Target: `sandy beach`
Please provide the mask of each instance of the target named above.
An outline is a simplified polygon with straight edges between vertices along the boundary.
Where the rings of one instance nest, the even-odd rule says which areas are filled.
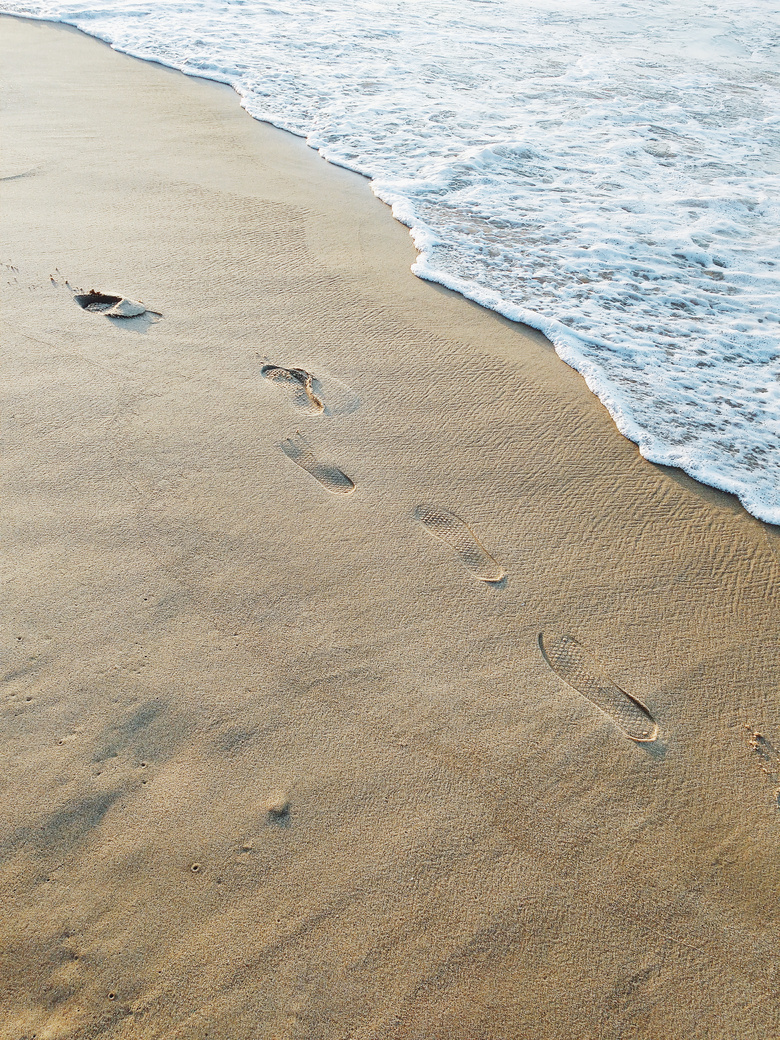
[[[327,164],[300,140],[248,117],[231,89],[132,59],[67,28],[2,17],[2,411],[3,677],[0,701],[0,1040],[634,1040],[769,1040],[780,1037],[780,532],[755,520],[732,498],[647,462],[543,337],[411,275],[412,240],[361,177]],[[136,318],[82,308],[92,292],[143,304]]]

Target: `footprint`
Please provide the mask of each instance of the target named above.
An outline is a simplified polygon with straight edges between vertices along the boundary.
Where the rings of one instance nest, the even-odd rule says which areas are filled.
[[[572,636],[558,633],[541,633],[538,638],[540,650],[551,669],[565,682],[612,719],[627,737],[637,742],[653,742],[657,737],[658,727],[652,715],[642,703],[616,685],[601,669],[600,665],[588,651]]]
[[[479,580],[489,583],[497,583],[504,578],[505,572],[482,545],[466,523],[457,516],[443,508],[424,504],[417,507],[414,515],[431,535],[445,542],[455,549],[465,567]]]
[[[286,439],[281,445],[282,450],[290,459],[316,479],[330,492],[336,494],[351,494],[355,488],[354,482],[336,466],[322,462],[316,457],[308,443],[300,433],[296,433],[295,437]]]
[[[82,309],[94,313],[101,313],[110,318],[135,318],[147,314],[156,317],[162,317],[159,313],[148,310],[144,304],[123,297],[105,294],[93,289],[86,293],[76,293],[74,299]]]
[[[307,411],[315,411],[319,413],[324,411],[324,404],[314,391],[314,377],[304,369],[294,368],[287,368],[266,363],[261,369],[261,375],[265,378],[284,388],[291,397],[293,404],[297,407]]]

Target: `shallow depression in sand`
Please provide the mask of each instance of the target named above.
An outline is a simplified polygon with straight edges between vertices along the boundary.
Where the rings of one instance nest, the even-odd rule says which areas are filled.
[[[466,522],[457,515],[442,507],[423,503],[416,508],[414,516],[432,536],[446,543],[454,549],[463,565],[478,579],[487,583],[499,583],[505,576],[505,572],[482,544]]]
[[[637,742],[651,742],[657,739],[658,727],[650,712],[639,700],[616,685],[604,671],[593,655],[573,636],[558,632],[546,632],[539,635],[538,640],[542,654],[552,670],[565,682],[612,719],[626,736]]]

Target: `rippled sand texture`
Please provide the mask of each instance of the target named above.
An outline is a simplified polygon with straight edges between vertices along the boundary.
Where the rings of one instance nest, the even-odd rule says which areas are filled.
[[[3,550],[0,850],[0,1038],[226,1040],[359,1037],[363,1040],[763,1039],[777,1035],[779,843],[778,539],[727,498],[644,461],[545,340],[412,277],[410,239],[358,177],[324,163],[302,143],[248,119],[229,90],[134,61],[65,29],[2,19]],[[73,296],[99,293],[146,309],[116,317],[79,306]],[[655,740],[627,728],[657,724]]]

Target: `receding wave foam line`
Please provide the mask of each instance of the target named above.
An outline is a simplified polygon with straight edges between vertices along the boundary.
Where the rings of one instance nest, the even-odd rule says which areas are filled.
[[[605,404],[620,430],[651,461],[679,467],[698,479],[739,496],[746,508],[763,520],[780,524],[780,37],[770,29],[780,0],[713,0],[704,8],[695,0],[649,0],[627,18],[623,1],[531,0],[520,6],[509,0],[399,0],[378,16],[374,0],[235,0],[160,1],[139,10],[111,0],[91,8],[58,0],[0,0],[0,10],[69,23],[129,54],[232,85],[248,113],[305,138],[325,159],[371,177],[373,190],[411,230],[419,255],[414,271],[514,320],[539,328]]]
[[[470,300],[511,320],[541,331],[550,341],[563,361],[581,374],[588,387],[606,407],[620,433],[637,445],[641,455],[651,463],[683,469],[698,481],[738,497],[747,511],[768,523],[780,525],[780,485],[772,484],[767,492],[735,474],[721,471],[706,459],[682,458],[679,451],[659,438],[652,437],[631,414],[630,406],[604,375],[603,371],[587,357],[567,329],[554,319],[523,308],[502,299],[480,286],[431,269],[423,252],[411,269],[420,278],[443,286],[459,293]]]

